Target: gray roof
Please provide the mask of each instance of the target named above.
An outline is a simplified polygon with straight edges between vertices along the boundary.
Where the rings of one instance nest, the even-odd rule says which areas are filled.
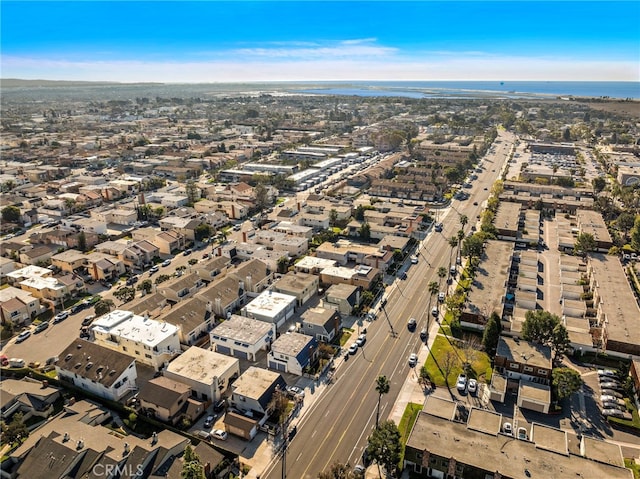
[[[212,330],[212,334],[222,337],[249,344],[255,344],[271,332],[273,332],[274,324],[238,315],[232,315],[230,319],[222,322]]]
[[[110,388],[113,384],[135,360],[130,356],[124,354],[85,340],[79,339],[75,339],[67,348],[60,353],[58,362],[56,368],[62,371],[66,371],[99,383],[108,388]]]
[[[186,300],[165,311],[155,319],[172,324],[182,329],[182,334],[187,334],[200,326],[212,315],[207,312],[207,301],[199,297],[194,297]]]
[[[180,382],[167,378],[163,376],[159,376],[144,383],[140,388],[138,397],[141,401],[145,401],[158,406],[168,409],[183,395],[191,390],[189,386]]]

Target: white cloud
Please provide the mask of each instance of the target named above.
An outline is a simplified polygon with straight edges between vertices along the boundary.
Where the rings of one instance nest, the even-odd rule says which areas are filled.
[[[573,61],[565,59],[550,59],[515,57],[479,57],[474,55],[442,58],[409,59],[401,60],[394,57],[365,57],[353,58],[336,54],[329,59],[322,55],[310,56],[305,60],[283,54],[273,57],[256,55],[249,61],[236,61],[230,60],[177,62],[113,61],[58,61],[5,56],[1,56],[2,74],[5,78],[120,81],[125,82],[178,82],[297,81],[348,80],[435,81],[439,80],[558,81],[639,81],[637,63],[629,61]]]

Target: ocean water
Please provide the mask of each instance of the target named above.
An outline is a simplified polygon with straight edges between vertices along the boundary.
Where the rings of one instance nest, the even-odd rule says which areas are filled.
[[[487,97],[510,98],[520,98],[541,97],[546,98],[569,97],[592,97],[599,98],[606,97],[618,99],[640,99],[640,82],[589,82],[531,81],[479,81],[419,82],[415,81],[405,82],[325,82],[317,83],[313,89],[299,90],[305,93],[343,95],[372,96],[394,96],[414,98],[483,98]]]

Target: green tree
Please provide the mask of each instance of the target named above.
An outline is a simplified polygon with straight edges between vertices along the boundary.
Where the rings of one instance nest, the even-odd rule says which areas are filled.
[[[260,210],[264,210],[270,206],[269,194],[267,188],[263,184],[259,184],[254,188],[255,206]]]
[[[466,215],[462,214],[461,214],[459,218],[462,229],[468,222],[468,218]]]
[[[2,221],[9,223],[18,223],[21,217],[20,208],[11,205],[3,208],[1,211]]]
[[[199,456],[194,452],[190,445],[187,445],[184,452],[183,459],[183,467],[181,473],[182,479],[206,479],[204,471],[204,467],[201,463]]]
[[[135,289],[131,287],[122,287],[115,291],[113,294],[114,297],[124,303],[131,301],[135,298]]]
[[[599,193],[604,190],[606,186],[606,182],[605,178],[601,177],[597,177],[592,180],[592,183],[593,189],[595,193]]]
[[[542,310],[527,311],[525,315],[525,320],[522,327],[522,336],[525,340],[539,343],[551,347],[554,352],[554,360],[568,350],[570,346],[569,336],[565,326],[558,316]]]
[[[430,295],[429,300],[429,304],[428,308],[430,311],[433,297],[438,294],[440,289],[439,284],[435,281],[433,281],[428,284],[428,290]]]
[[[476,233],[464,239],[461,250],[461,254],[466,257],[475,257],[479,258],[482,256],[484,245],[484,241],[481,234]]]
[[[213,229],[209,224],[205,223],[200,224],[194,228],[194,236],[196,240],[200,241],[212,235],[214,230]]]
[[[77,239],[78,243],[78,247],[82,252],[86,252],[87,250],[87,244],[86,235],[84,231],[81,231],[78,235]]]
[[[490,316],[485,326],[482,339],[482,343],[485,350],[489,356],[493,357],[495,354],[499,340],[500,334],[500,319],[497,313],[493,312]]]
[[[565,398],[580,390],[583,383],[580,373],[570,368],[555,368],[552,372],[552,384],[556,390],[557,396],[560,399]]]
[[[8,444],[12,444],[27,438],[29,435],[29,431],[23,420],[23,412],[18,412],[13,415],[12,421],[7,425],[2,421],[2,429],[3,443]]]
[[[577,236],[574,247],[574,253],[579,254],[586,256],[589,252],[594,251],[596,246],[596,242],[593,234],[584,232],[586,233],[581,233]]]
[[[282,274],[286,274],[289,265],[290,259],[286,256],[282,256],[284,257],[279,258],[277,262],[277,267],[278,273]]]
[[[640,251],[640,215],[635,217],[634,225],[630,233],[631,239],[631,244],[632,248],[636,251]]]
[[[447,268],[443,266],[440,266],[437,271],[437,274],[440,279],[440,285],[442,281],[446,276],[447,276],[448,272]]]
[[[363,223],[359,230],[359,235],[361,239],[366,240],[370,239],[370,226],[368,222],[364,222],[366,223]]]
[[[200,194],[199,189],[194,180],[191,179],[186,181],[185,186],[185,190],[188,201],[189,206],[193,206],[194,203],[200,198]]]
[[[115,305],[113,301],[109,299],[102,299],[96,303],[95,306],[95,312],[96,316],[101,316],[108,313],[114,308],[115,308]]]
[[[152,290],[153,286],[152,282],[150,279],[146,279],[141,282],[141,283],[137,285],[136,289],[139,291],[143,291],[146,293],[144,294],[149,294]]]
[[[390,389],[390,384],[387,377],[384,375],[380,375],[376,380],[376,385],[375,389],[378,394],[377,408],[376,421],[376,428],[378,428],[379,422],[380,405],[382,396],[388,393]]]
[[[331,209],[329,213],[329,218],[330,224],[331,226],[335,226],[337,222],[338,218],[338,214],[336,210],[335,209]]]
[[[393,421],[385,421],[371,433],[368,439],[367,451],[370,458],[371,458],[384,467],[388,476],[395,477],[403,448],[400,433],[396,425]]]

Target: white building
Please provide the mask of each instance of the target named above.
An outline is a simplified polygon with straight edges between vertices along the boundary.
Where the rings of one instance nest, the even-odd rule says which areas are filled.
[[[158,371],[176,355],[180,353],[180,348],[178,328],[174,325],[135,315],[129,311],[115,310],[95,320],[92,329],[97,343],[110,349],[122,352],[133,357],[142,363],[152,366]]]
[[[242,310],[244,316],[275,324],[278,327],[282,326],[293,314],[298,299],[294,296],[274,292],[270,290],[266,290],[245,306]]]
[[[268,346],[276,336],[276,325],[255,319],[236,315],[232,315],[230,319],[223,322],[210,332],[210,338],[212,346],[217,352],[244,359],[255,361],[257,352],[261,350],[266,350]]]
[[[164,372],[164,376],[187,385],[191,387],[192,395],[205,402],[214,402],[219,400],[221,396],[228,387],[231,381],[240,376],[239,360],[219,353],[192,346],[170,363]]]
[[[118,401],[130,391],[136,389],[137,373],[135,361],[131,356],[122,353],[82,339],[75,339],[59,356],[59,360],[55,366],[57,375],[60,380],[74,385],[97,396],[114,401]]]

